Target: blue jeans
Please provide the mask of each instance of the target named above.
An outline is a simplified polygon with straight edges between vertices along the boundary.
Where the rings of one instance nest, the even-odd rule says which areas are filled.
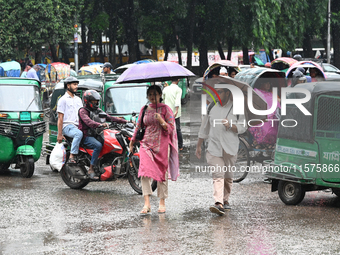
[[[79,145],[82,139],[83,135],[82,131],[78,129],[75,125],[70,124],[66,126],[65,126],[62,131],[63,135],[73,138],[70,154],[78,154],[79,150]]]
[[[83,142],[88,148],[93,149],[94,149],[93,154],[91,160],[91,165],[95,165],[99,155],[102,149],[102,145],[103,146],[98,140],[93,137],[85,137],[83,141]]]

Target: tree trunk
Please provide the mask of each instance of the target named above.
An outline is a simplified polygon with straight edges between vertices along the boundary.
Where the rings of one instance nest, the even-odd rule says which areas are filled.
[[[41,63],[42,61],[42,53],[41,48],[40,46],[40,50],[35,51],[35,64]]]
[[[187,53],[187,68],[190,70],[192,70],[192,51],[194,34],[195,18],[195,12],[196,0],[191,0],[188,11],[188,25],[189,23],[188,32]]]
[[[203,76],[204,73],[209,64],[208,59],[208,48],[206,42],[203,40],[200,45],[199,48],[199,56],[200,66],[199,70],[200,76]]]
[[[119,57],[119,65],[122,65],[123,63],[122,48],[122,46],[120,42],[116,43],[118,44],[118,48],[119,52],[118,51]]]
[[[220,42],[221,41],[217,41],[217,44],[218,50],[221,60],[225,60],[226,59],[225,56],[222,46]]]
[[[53,62],[59,62],[58,56],[56,54],[56,50],[55,46],[50,43],[49,44],[51,53],[52,61]]]
[[[99,43],[99,62],[103,63],[105,62],[104,58],[103,49],[102,37],[101,32],[98,39]]]
[[[69,60],[70,57],[68,53],[69,53],[68,48],[67,50],[67,45],[64,43],[60,43],[59,46],[62,51],[63,61],[63,62],[68,64],[70,63]]]
[[[303,46],[303,52],[304,56],[302,57],[307,58],[314,58],[312,48],[311,42],[311,38],[309,34],[306,32],[304,33]]]
[[[182,60],[180,46],[178,35],[177,36],[175,32],[175,39],[176,49],[178,56],[178,64],[182,65]]]
[[[227,59],[230,60],[231,60],[232,52],[233,45],[233,41],[234,40],[230,39],[228,41],[228,52]],[[237,64],[239,63],[234,63]]]
[[[243,54],[243,64],[245,65],[249,65],[249,58],[248,51],[248,47],[243,46],[242,48]]]
[[[333,64],[337,67],[339,68],[340,66],[340,27],[339,22],[332,22],[332,29],[333,47]],[[339,1],[332,1],[332,6],[331,4],[332,12],[333,13],[339,13],[340,11],[340,5]]]
[[[170,49],[169,45],[166,45],[165,50],[164,61],[167,61],[168,57],[168,56]]]

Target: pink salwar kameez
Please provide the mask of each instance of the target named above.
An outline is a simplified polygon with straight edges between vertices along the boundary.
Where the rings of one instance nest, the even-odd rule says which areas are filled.
[[[176,180],[179,175],[179,168],[178,145],[175,125],[175,121],[171,108],[162,103],[157,103],[157,111],[165,121],[167,126],[167,131],[163,128],[155,117],[156,109],[156,104],[150,104],[146,110],[144,115],[143,124],[146,128],[144,137],[140,143],[140,163],[138,172],[138,176],[149,177],[157,181],[161,182],[165,181],[166,176],[165,175],[167,171],[169,176],[172,180]],[[137,131],[140,127],[140,120],[139,118],[132,140],[135,141]],[[141,117],[143,112],[144,106],[143,106],[139,115]]]

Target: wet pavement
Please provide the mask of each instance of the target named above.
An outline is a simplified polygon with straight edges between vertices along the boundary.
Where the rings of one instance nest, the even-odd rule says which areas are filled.
[[[127,179],[120,179],[114,182],[91,183],[81,190],[72,190],[65,185],[58,173],[52,172],[42,156],[36,165],[36,170],[32,178],[26,179],[21,177],[18,170],[2,173],[0,178],[0,254],[218,254],[340,254],[339,229],[340,199],[330,192],[321,191],[307,192],[304,200],[298,206],[287,206],[280,201],[277,192],[270,192],[270,185],[263,182],[264,176],[260,173],[250,173],[246,179],[240,183],[234,184],[230,202],[233,209],[221,217],[211,213],[208,207],[213,204],[211,178],[205,174],[194,174],[190,162],[190,151],[193,152],[195,136],[191,127],[197,128],[198,123],[190,123],[190,102],[183,110],[182,122],[186,148],[181,154],[181,175],[176,182],[169,181],[169,197],[166,201],[167,210],[165,214],[157,214],[158,202],[155,192],[151,199],[152,211],[149,216],[140,216],[139,212],[143,206],[143,199],[129,185]]]

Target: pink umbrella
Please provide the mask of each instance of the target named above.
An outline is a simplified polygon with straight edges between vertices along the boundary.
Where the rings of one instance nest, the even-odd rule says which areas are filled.
[[[116,83],[149,82],[163,81],[167,81],[173,79],[177,79],[197,76],[189,70],[178,64],[173,62],[163,61],[161,62],[153,62],[136,65],[130,67],[117,79]]]

